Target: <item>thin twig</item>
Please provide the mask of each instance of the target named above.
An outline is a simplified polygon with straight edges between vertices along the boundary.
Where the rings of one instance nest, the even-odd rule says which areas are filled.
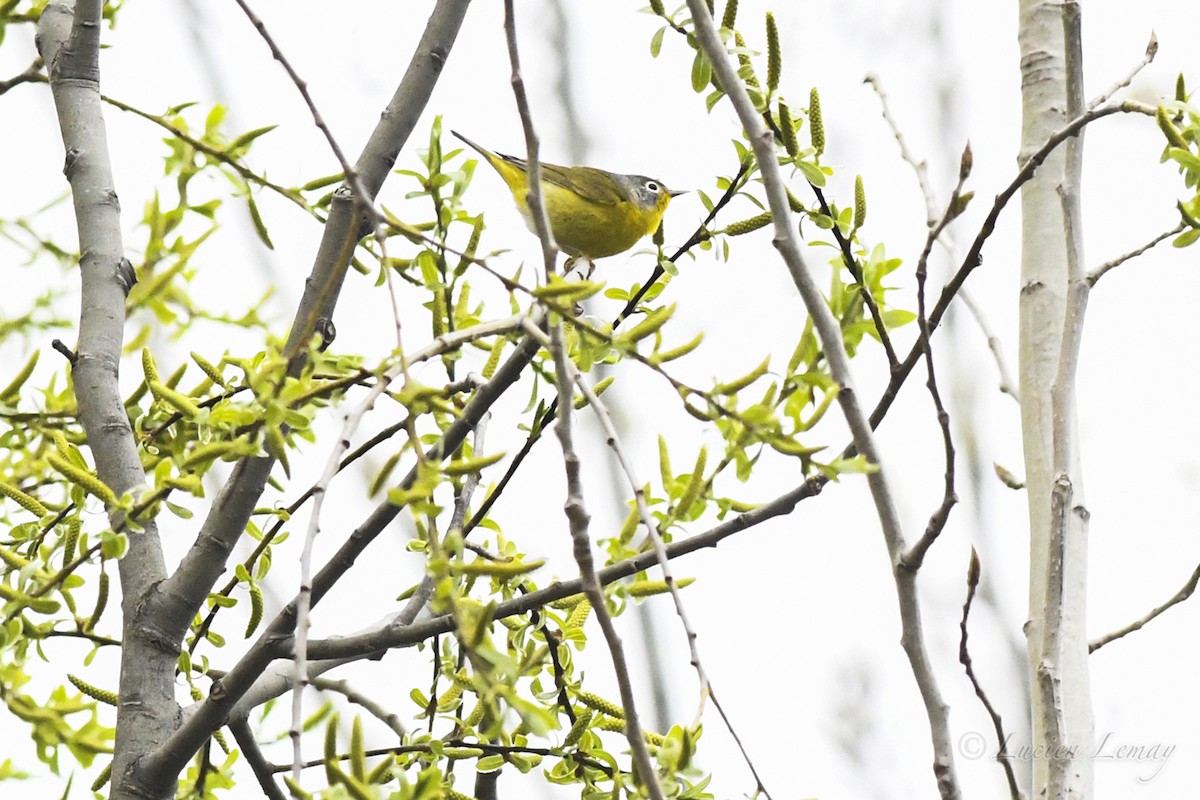
[[[159,126],[190,147],[231,168],[246,181],[272,191],[310,213],[314,213],[314,209],[305,201],[298,191],[276,184],[245,166],[227,152],[222,150],[191,135],[185,130],[161,117],[137,108],[117,99],[104,95],[101,99],[114,107],[137,116]]]
[[[343,172],[345,182],[351,187],[355,196],[355,202],[378,223],[384,221],[382,215],[374,206],[374,197],[360,181],[358,173],[345,155],[319,111],[309,91],[307,82],[301,78],[277,44],[267,29],[264,22],[254,13],[245,0],[235,0],[270,50],[274,59],[280,63],[304,101],[317,128],[321,131]]]
[[[990,210],[956,272],[944,286],[929,316],[930,333],[936,330],[954,298],[972,272],[981,265],[983,248],[994,232],[1000,215],[1021,187],[1031,179],[1047,157],[1066,141],[1097,120],[1119,113],[1136,113],[1153,117],[1156,108],[1131,101],[1125,101],[1119,104],[1105,106],[1085,112],[1048,137],[1044,143],[1026,159],[1013,179],[996,197]],[[870,423],[873,429],[882,421],[921,355],[921,345],[918,340],[890,378],[888,385],[880,397],[870,416]]]
[[[344,679],[338,680],[319,677],[311,679],[310,684],[318,690],[332,692],[342,695],[350,702],[361,707],[392,730],[399,737],[403,738],[408,734],[399,715],[362,693],[356,690]]]
[[[461,534],[473,496],[481,480],[481,473],[476,470],[467,475],[462,487],[455,499],[454,509],[448,530],[448,534]],[[477,455],[484,452],[486,432],[491,416],[490,412],[484,414],[475,429],[472,449],[473,453]],[[489,558],[495,561],[495,557],[488,554]]]
[[[651,541],[658,565],[674,602],[676,613],[684,630],[690,651],[691,663],[700,682],[700,702],[694,725],[700,724],[706,699],[711,699],[755,780],[758,792],[770,800],[771,796],[733,723],[721,704],[701,660],[698,647],[698,634],[690,622],[670,566],[670,559],[657,525],[648,508],[642,483],[635,473],[632,462],[625,453],[615,425],[606,407],[580,374],[572,368],[573,380],[595,413],[606,435],[606,442],[615,454],[632,491],[637,511]]]
[[[503,745],[486,742],[470,741],[457,738],[442,738],[441,747],[474,748],[488,754],[507,755],[532,755],[544,757],[560,757],[603,773],[611,778],[614,772],[608,764],[587,758],[576,752],[563,752],[557,748]],[[363,751],[363,755],[369,758],[381,756],[432,753],[436,747],[431,743],[404,745],[386,748],[376,748]],[[308,761],[304,764],[305,769],[323,766],[328,763],[330,759],[321,758]],[[291,765],[269,765],[272,772],[276,773],[288,771]],[[349,753],[342,753],[334,756],[332,760],[337,761],[348,760],[355,756]]]
[[[858,285],[859,294],[867,308],[887,357],[890,371],[898,368],[899,362],[877,302],[865,282],[857,261],[853,254],[851,242],[842,232],[839,226],[835,223],[830,230],[836,242],[844,264]],[[823,214],[833,220],[834,214],[824,195],[824,191],[810,180],[808,184],[817,200]]]
[[[970,291],[964,287],[959,290],[958,296],[971,314],[980,330],[983,334],[999,373],[999,383],[998,388],[1001,393],[1009,396],[1015,401],[1019,403],[1020,397],[1016,382],[1013,378],[1002,350],[1001,339],[994,333],[986,316]]]
[[[649,752],[638,714],[624,648],[607,607],[602,587],[597,577],[588,529],[590,518],[584,504],[580,461],[574,446],[571,415],[573,394],[571,368],[564,341],[562,319],[551,320],[549,334],[558,392],[558,414],[556,432],[562,449],[567,481],[566,513],[573,545],[573,551],[585,592],[604,635],[621,695],[626,735],[638,777],[652,800],[665,800],[656,765]],[[537,160],[537,139],[521,74],[513,0],[505,0],[505,33],[512,69],[512,86],[527,145],[529,179],[527,191],[527,201],[542,248],[547,282],[554,273],[557,254],[541,192],[540,165]]]
[[[938,221],[929,230],[925,246],[917,264],[916,275],[920,340],[927,368],[927,387],[934,404],[936,417],[942,434],[944,453],[944,490],[942,502],[932,515],[922,536],[901,558],[901,563],[909,570],[919,569],[928,550],[940,535],[948,520],[950,512],[958,500],[955,490],[955,452],[948,413],[944,407],[937,384],[925,295],[928,261],[934,243],[946,228],[961,211],[962,190],[970,171],[971,160],[969,144],[963,155],[957,183],[945,210]]]
[[[1165,602],[1155,608],[1143,617],[1117,630],[1103,636],[1089,643],[1089,654],[1093,653],[1108,644],[1127,635],[1137,631],[1172,607],[1183,602],[1192,596],[1200,582],[1200,565],[1198,565],[1188,580],[1178,592]]]
[[[45,79],[41,72],[44,63],[40,55],[36,57],[28,68],[10,79],[0,80],[0,95],[3,95],[16,86],[29,82],[34,82]]]
[[[51,348],[60,353],[71,365],[75,365],[78,359],[78,354],[59,339],[56,338],[51,341]]]
[[[122,644],[120,640],[111,638],[82,631],[58,630],[51,630],[44,633],[40,633],[39,636],[46,638],[62,637],[67,638],[76,638],[86,640],[97,647],[106,646],[119,646]]]
[[[544,279],[548,283],[556,271],[556,261],[559,251],[553,235],[542,191],[542,166],[539,159],[539,140],[534,127],[526,95],[520,67],[519,53],[515,30],[515,14],[512,0],[505,0],[505,20],[504,27],[512,71],[510,80],[523,130],[527,153],[527,183],[525,199],[542,250]]]
[[[555,362],[559,394],[559,413],[555,429],[562,448],[568,488],[565,508],[573,544],[573,554],[579,567],[582,586],[603,633],[610,655],[621,696],[626,736],[640,780],[644,782],[652,800],[665,800],[658,773],[645,741],[622,643],[606,604],[604,593],[595,568],[589,531],[590,516],[585,508],[579,456],[574,448],[571,419],[573,394],[569,362],[566,355],[560,322],[550,328],[551,350]]]
[[[885,122],[889,127],[899,147],[902,160],[910,165],[914,171],[920,189],[924,198],[926,209],[926,223],[928,228],[934,227],[939,217],[938,206],[929,178],[927,162],[916,158],[909,149],[905,138],[898,124],[891,113],[887,97],[876,75],[870,74],[863,81],[869,84],[878,96],[881,106],[881,114]]]
[[[66,564],[43,583],[38,586],[29,596],[35,598],[45,595],[64,581],[77,569],[82,565],[90,563],[92,559],[102,548],[102,543],[98,541],[68,564]]]
[[[428,556],[432,560],[444,557],[446,542],[453,537],[461,537],[462,526],[475,491],[481,479],[481,472],[476,470],[469,473],[456,493],[452,515],[445,536],[439,539],[439,534],[431,523],[428,540],[429,545]],[[431,659],[432,679],[425,715],[429,721],[429,731],[432,735],[438,706],[439,684],[442,675],[441,658],[436,656]],[[491,417],[490,411],[482,417],[474,432],[473,453],[478,454],[484,452],[487,428]],[[419,589],[423,590],[426,597],[432,592],[433,584],[432,572],[427,569]],[[463,657],[462,641],[460,636],[459,660]],[[432,652],[438,654],[440,649],[435,642]],[[490,560],[496,560],[494,556],[483,551]],[[409,620],[415,619],[415,613]]]
[[[1103,104],[1119,91],[1128,86],[1139,73],[1154,60],[1158,49],[1158,43],[1156,35],[1152,31],[1142,60],[1123,78],[1110,87],[1097,97],[1088,103],[1089,110]]]
[[[320,530],[320,517],[328,487],[340,472],[342,456],[349,448],[351,440],[362,419],[386,391],[397,374],[407,374],[407,358],[400,350],[397,366],[383,373],[364,399],[345,415],[342,431],[328,458],[324,472],[313,488],[313,504],[300,557],[300,585],[296,603],[296,618],[293,655],[294,661],[294,673],[291,735],[293,743],[293,781],[300,782],[304,760],[302,754],[302,737],[304,720],[303,705],[303,692],[308,680],[306,648],[312,587],[312,554],[316,538]]]
[[[908,148],[905,137],[891,113],[887,98],[876,76],[868,75],[865,82],[871,85],[880,100],[882,117],[891,130],[898,144],[902,160],[912,167],[926,206],[927,227],[931,230],[937,226],[940,218],[936,197],[929,179],[927,165],[924,160],[919,161]],[[1000,391],[1019,401],[1019,395],[1003,354],[1000,341],[993,332],[982,310],[966,290],[962,288],[959,293],[983,333],[997,366],[1000,378]],[[948,230],[943,227],[938,237],[954,261],[958,260],[957,248]],[[963,187],[960,179],[959,190]]]
[[[976,676],[968,647],[968,632],[967,623],[981,573],[980,561],[977,552],[972,548],[967,580],[967,595],[964,603],[960,631],[959,660],[963,666],[976,694],[991,719],[996,734],[998,745],[996,758],[1005,772],[1012,800],[1025,800],[1018,784],[1007,749],[1008,737],[1004,730],[1002,720]]]
[[[1189,226],[1182,222],[1174,228],[1158,235],[1145,244],[1133,250],[1123,254],[1100,265],[1087,274],[1086,279],[1089,287],[1093,287],[1107,272],[1124,263],[1143,254],[1156,246],[1163,241],[1182,232]]]

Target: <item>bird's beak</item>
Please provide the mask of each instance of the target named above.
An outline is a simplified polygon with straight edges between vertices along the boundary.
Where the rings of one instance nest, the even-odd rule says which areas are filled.
[[[689,192],[691,190],[668,190],[669,196],[673,197],[681,195]]]

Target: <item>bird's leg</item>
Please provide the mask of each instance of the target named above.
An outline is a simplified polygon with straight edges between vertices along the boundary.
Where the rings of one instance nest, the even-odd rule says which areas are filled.
[[[565,277],[571,273],[577,267],[581,265],[586,265],[586,270],[583,274],[583,280],[589,280],[595,267],[595,263],[590,257],[582,256],[570,256],[564,264],[563,276]]]

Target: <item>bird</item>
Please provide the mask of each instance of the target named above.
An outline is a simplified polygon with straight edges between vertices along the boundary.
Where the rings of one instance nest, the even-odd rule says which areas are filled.
[[[620,254],[630,249],[642,238],[658,229],[670,200],[685,192],[669,190],[660,180],[641,175],[621,174],[585,166],[565,167],[542,162],[542,195],[553,236],[560,249],[576,260],[583,259],[594,266],[594,260]],[[478,152],[499,174],[508,186],[530,230],[537,231],[527,202],[528,166],[524,159],[491,151],[455,131],[450,131],[453,135]]]

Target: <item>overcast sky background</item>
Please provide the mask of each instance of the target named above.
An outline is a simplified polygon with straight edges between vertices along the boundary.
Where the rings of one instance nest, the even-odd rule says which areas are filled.
[[[893,582],[864,480],[849,477],[785,517],[676,563],[675,574],[699,577],[686,595],[708,674],[774,797],[899,798],[935,796],[928,726],[902,650]],[[1015,3],[889,2],[802,3],[743,1],[738,21],[752,48],[763,46],[762,12],[773,7],[783,38],[783,91],[795,108],[820,87],[835,200],[849,204],[855,174],[864,176],[871,211],[863,236],[906,262],[893,277],[905,307],[916,308],[912,270],[924,239],[924,203],[863,76],[877,74],[913,151],[927,159],[942,201],[968,137],[974,150],[976,203],[952,233],[969,242],[992,198],[1015,174],[1020,115]],[[1182,586],[1200,558],[1194,512],[1198,494],[1195,335],[1186,304],[1197,294],[1198,251],[1162,247],[1104,277],[1091,297],[1080,376],[1081,427],[1091,534],[1089,633],[1096,637],[1143,615]],[[990,474],[993,461],[1022,474],[1017,405],[1003,395],[982,332],[966,314],[956,314],[934,341],[958,436],[960,505],[920,574],[926,633],[960,748],[957,757],[966,797],[1006,798],[991,729],[956,660],[969,548],[982,554],[988,604],[978,607],[971,628],[977,670],[1014,733],[1020,719],[1028,537],[1023,494],[1007,490]],[[689,87],[690,48],[668,34],[659,60],[649,58],[649,39],[659,24],[634,2],[563,2],[569,48],[560,50],[549,1],[518,3],[522,54],[544,160],[654,175],[671,187],[713,190],[714,176],[732,174],[739,126],[727,101],[708,113]],[[149,112],[190,100],[227,103],[232,132],[280,124],[255,145],[249,164],[287,186],[337,171],[337,165],[288,80],[234,3],[129,2],[116,31],[104,31],[103,91]],[[1185,604],[1091,659],[1097,735],[1111,756],[1118,745],[1177,747],[1170,759],[1098,761],[1095,797],[1181,797],[1196,785],[1196,607]],[[254,4],[308,87],[345,152],[356,155],[402,74],[432,2],[296,2]],[[745,373],[770,353],[781,370],[804,323],[802,304],[764,232],[735,241],[729,264],[704,253],[683,264],[661,301],[675,304],[678,342],[704,330],[705,346],[676,371],[695,386]],[[1175,225],[1174,200],[1184,192],[1174,170],[1158,163],[1163,141],[1151,119],[1115,116],[1087,129],[1084,212],[1089,269]],[[202,252],[193,288],[200,301],[239,312],[274,283],[278,291],[268,307],[282,335],[311,264],[320,228],[291,205],[263,192],[257,196],[277,250],[258,247],[242,207],[229,202],[226,229]],[[413,169],[434,115],[485,145],[519,154],[524,146],[511,92],[499,2],[474,3],[435,95],[396,167]],[[1171,93],[1179,70],[1200,83],[1195,43],[1200,7],[1185,0],[1093,4],[1084,5],[1086,94],[1091,98],[1131,70],[1156,31],[1161,53],[1127,91],[1145,103]],[[61,145],[47,88],[23,85],[0,100],[0,219],[26,214],[64,192]],[[913,375],[880,431],[885,462],[910,539],[918,536],[941,497],[941,446],[921,375]],[[571,575],[557,441],[548,436],[495,511],[525,550],[551,559],[540,580]],[[656,435],[667,435],[678,472],[718,436],[680,417],[673,393],[661,381],[624,366],[610,398],[644,481],[657,477]],[[402,524],[317,611],[313,636],[345,632],[370,624],[418,574],[419,562],[402,550],[410,529]],[[162,131],[110,108],[107,121],[128,249],[144,240],[140,207],[161,179]],[[982,305],[1015,373],[1019,235],[1017,202],[1009,207],[967,288]],[[371,279],[351,275],[339,307],[337,349],[382,359],[395,343],[389,303]],[[537,249],[498,178],[481,167],[468,196],[470,208],[488,213],[484,250],[507,248],[502,264],[537,263]],[[692,721],[699,699],[682,634],[666,600],[650,606],[677,723]],[[346,672],[409,717],[408,678],[428,683],[424,654],[410,651]],[[710,707],[699,755],[719,798],[747,795],[754,784]],[[597,428],[582,414],[589,450],[589,504],[597,536],[622,518]],[[35,288],[66,280],[54,267],[18,268],[13,249],[0,240],[0,316],[13,316]],[[366,506],[357,477],[337,489],[318,549],[329,553]],[[751,502],[769,499],[796,484],[796,469],[779,461],[730,494]],[[861,393],[872,405],[887,377],[880,348],[867,344],[853,364]],[[676,198],[665,219],[668,243],[681,243],[705,214],[694,194]],[[643,280],[654,260],[636,255],[602,261],[599,276],[620,287]],[[487,448],[513,450],[522,439],[509,422],[528,398],[520,392],[497,411]],[[33,56],[31,31],[14,28],[0,53],[0,77],[24,70]],[[590,628],[587,675],[604,694],[616,695],[599,632]],[[160,363],[179,364],[193,348],[214,356],[238,342],[156,342]],[[570,90],[586,139],[572,138],[557,84],[566,59],[573,79]],[[4,733],[2,754],[32,768],[33,749],[20,728]],[[279,598],[295,586],[295,550],[276,550]],[[411,187],[395,176],[383,188],[381,203],[399,211]],[[190,526],[166,523],[168,557],[183,554]],[[27,354],[12,342],[0,351],[0,378],[15,372]],[[327,442],[296,468],[297,486],[320,473]],[[644,647],[632,613],[619,624],[640,666]],[[833,418],[820,434],[832,450],[844,446],[842,426]],[[64,212],[45,223],[68,243],[75,241]],[[807,251],[817,273],[827,277],[829,250]],[[405,330],[410,349],[428,334],[423,320]],[[213,664],[229,667],[239,644],[234,636]],[[44,351],[40,370],[60,369],[46,342],[30,342]],[[534,797],[559,797],[537,781],[524,781]],[[726,223],[756,213],[744,203],[731,208]],[[87,675],[101,678],[113,655],[104,653]],[[505,777],[500,796],[514,796],[520,779]],[[320,423],[331,434],[341,417],[326,411]],[[617,306],[601,301],[591,310],[607,319]],[[278,713],[265,730],[283,732],[288,721]],[[916,327],[896,335],[907,349]],[[137,383],[130,361],[122,380]]]

